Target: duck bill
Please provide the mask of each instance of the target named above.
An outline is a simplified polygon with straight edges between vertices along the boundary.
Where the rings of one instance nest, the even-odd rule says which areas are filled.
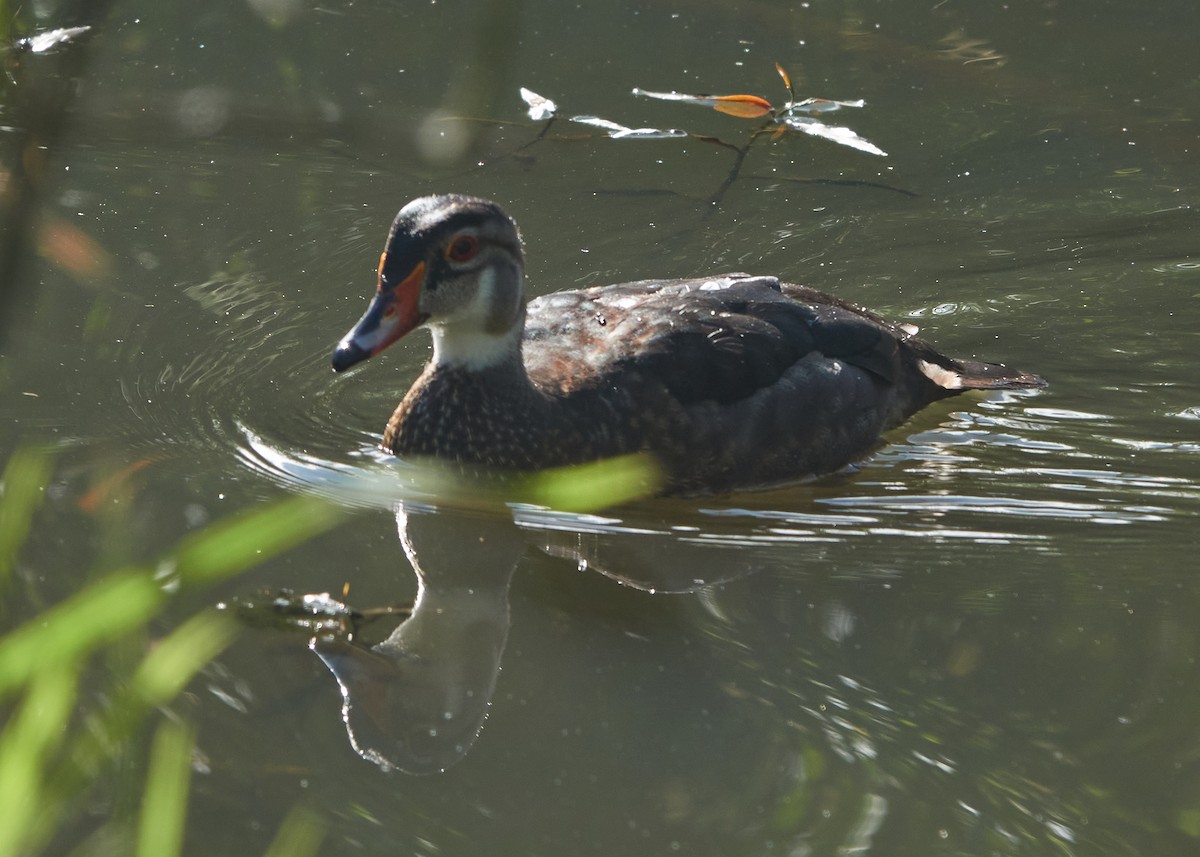
[[[381,275],[379,288],[363,316],[338,344],[332,358],[333,369],[339,373],[376,354],[417,327],[425,320],[419,311],[419,299],[426,263],[420,262],[403,281],[392,287],[385,286]]]

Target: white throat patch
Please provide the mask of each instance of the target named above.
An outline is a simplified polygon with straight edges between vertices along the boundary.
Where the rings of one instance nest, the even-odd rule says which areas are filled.
[[[490,332],[497,327],[496,312],[508,312],[507,308],[499,305],[504,296],[497,294],[497,272],[490,267],[480,273],[477,289],[470,302],[450,318],[429,324],[433,336],[434,360],[435,365],[459,367],[471,370],[484,369],[498,364],[519,350],[520,325],[498,332]]]
[[[515,330],[497,336],[478,329],[463,327],[459,325],[430,325],[433,341],[433,362],[437,365],[475,370],[484,369],[499,364],[517,351],[519,332]]]

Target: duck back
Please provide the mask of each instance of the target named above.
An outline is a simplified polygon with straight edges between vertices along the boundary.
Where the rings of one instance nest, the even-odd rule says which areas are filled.
[[[835,471],[870,452],[881,435],[933,401],[970,389],[1042,387],[1041,379],[1003,366],[948,358],[905,328],[830,295],[769,277],[732,274],[692,280],[644,281],[551,294],[529,303],[524,342],[524,363],[533,386],[563,405],[550,410],[582,420],[567,433],[574,443],[590,432],[603,434],[607,441],[581,445],[610,454],[649,449],[665,467],[669,493],[692,493],[774,483]]]

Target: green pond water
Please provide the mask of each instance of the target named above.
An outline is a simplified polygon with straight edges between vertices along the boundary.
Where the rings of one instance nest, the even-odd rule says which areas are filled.
[[[360,609],[409,604],[426,581],[417,615],[390,639],[409,654],[389,660],[336,636],[309,649],[307,633],[248,627],[166,709],[197,730],[184,854],[261,855],[294,805],[308,806],[325,827],[321,855],[1191,855],[1200,850],[1200,381],[1193,366],[1200,326],[1200,85],[1200,10],[1191,2],[605,2],[214,2],[186,5],[118,0],[84,37],[45,52],[11,49],[0,126],[7,194],[30,172],[29,234],[8,246],[0,302],[0,460],[31,443],[52,449],[51,472],[5,591],[0,632],[28,622],[108,569],[156,559],[205,526],[294,495],[321,495],[348,512],[334,528],[233,578],[167,598],[144,636],[96,654],[80,682],[79,715],[102,708],[114,666],[215,603],[280,590],[330,594]],[[500,515],[461,507],[474,490],[428,483],[374,451],[388,415],[430,351],[421,332],[344,377],[329,371],[330,350],[364,309],[391,217],[411,197],[450,190],[496,198],[522,225],[531,294],[618,281],[742,270],[810,284],[911,324],[950,354],[1006,362],[1047,377],[1047,390],[958,398],[923,412],[853,473],[766,492],[561,513],[521,498]],[[630,90],[762,95],[777,106],[788,99],[774,64],[786,67],[798,95],[867,102],[819,116],[887,151],[882,157],[803,134],[758,135],[735,174],[736,157],[764,121],[633,95]],[[136,810],[151,717],[50,839],[47,854],[103,854],[112,820]],[[24,149],[35,110],[20,90],[76,73],[60,132]],[[686,129],[692,137],[616,140],[574,116],[595,115],[631,128]],[[521,86],[557,102],[552,125],[527,117]],[[388,639],[400,616],[382,616],[363,627],[365,643]],[[73,25],[65,7],[43,4],[39,28]]]

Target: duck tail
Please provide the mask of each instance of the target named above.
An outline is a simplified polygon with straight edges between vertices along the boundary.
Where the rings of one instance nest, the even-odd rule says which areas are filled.
[[[934,360],[927,356],[920,359],[918,365],[921,371],[930,381],[951,393],[969,390],[991,390],[1034,389],[1046,387],[1048,383],[1040,376],[1011,368],[1004,365],[971,360],[954,360],[937,354]]]

